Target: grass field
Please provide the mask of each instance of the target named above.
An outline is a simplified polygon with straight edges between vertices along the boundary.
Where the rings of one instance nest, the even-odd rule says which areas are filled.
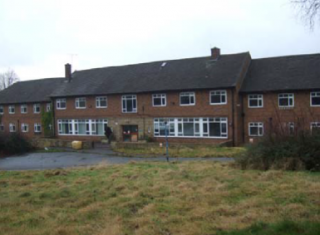
[[[230,235],[251,234],[307,234],[313,235],[320,234],[320,173],[270,171],[266,172],[256,171],[241,171],[226,164],[207,162],[184,163],[133,163],[116,166],[102,166],[64,170],[18,172],[14,171],[0,172],[0,234],[11,235],[15,234],[34,235],[45,234],[64,235],[85,234],[114,235],[118,234],[155,235],[172,235],[176,234],[193,235],[226,234]]]
[[[170,146],[169,151],[169,156],[174,157],[233,157],[237,155],[246,151],[245,148],[239,147],[226,147],[208,146],[204,146],[198,145],[200,146]],[[143,147],[135,147],[117,148],[113,148],[114,151],[122,153],[128,156],[141,155],[145,155],[146,157],[164,155],[166,154],[166,147],[148,147],[147,145]]]

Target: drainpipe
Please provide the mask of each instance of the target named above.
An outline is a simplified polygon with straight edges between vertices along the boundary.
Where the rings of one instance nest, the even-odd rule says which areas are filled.
[[[235,117],[235,108],[234,93],[235,89],[232,89],[232,146],[235,147],[235,123],[234,125]]]
[[[53,116],[52,114],[53,118],[52,128],[52,132],[54,139],[56,136],[56,125],[55,110],[54,100],[52,97],[51,100],[52,112]]]

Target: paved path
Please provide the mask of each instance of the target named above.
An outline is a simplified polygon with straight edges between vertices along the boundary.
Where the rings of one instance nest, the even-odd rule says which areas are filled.
[[[131,161],[166,161],[165,157],[152,157],[148,158],[134,157],[126,157],[105,155],[101,154],[89,153],[67,152],[59,152],[57,153],[31,153],[21,156],[17,156],[0,159],[0,170],[35,170],[52,169],[72,167],[79,166],[84,166],[93,165],[101,163],[112,164],[123,164],[127,163]],[[234,160],[231,158],[173,158],[169,161],[220,161],[227,162]]]

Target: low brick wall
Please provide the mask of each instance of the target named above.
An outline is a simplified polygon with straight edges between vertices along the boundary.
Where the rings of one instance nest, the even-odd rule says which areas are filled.
[[[162,143],[162,147],[165,147],[165,142],[148,142],[150,143],[144,142],[112,142],[111,145],[112,148],[129,148],[133,149],[142,148],[159,148],[161,143]],[[205,144],[207,143],[201,144],[181,143],[170,143],[169,141],[169,146],[172,147],[176,147],[176,148],[184,146],[192,147],[195,146],[213,146],[227,147],[232,146],[232,141],[228,141],[218,144]]]
[[[41,149],[47,147],[66,147],[70,148],[73,146],[71,145],[72,141],[70,140],[65,140],[50,138],[34,138],[30,140],[33,147]],[[93,146],[93,142],[89,141],[83,141],[83,149],[91,149]]]

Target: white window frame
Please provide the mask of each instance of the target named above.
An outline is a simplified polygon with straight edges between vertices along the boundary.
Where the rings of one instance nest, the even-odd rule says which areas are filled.
[[[264,103],[263,94],[252,94],[248,95],[248,107],[251,108],[262,108],[264,107]],[[258,105],[256,106],[251,106],[250,103],[251,100],[257,100]],[[261,105],[259,104],[261,101]]]
[[[152,97],[152,101],[153,107],[165,107],[167,104],[167,98],[165,93],[160,93],[158,94],[153,94]],[[154,102],[155,99],[160,99],[161,103],[160,105],[156,105]]]
[[[56,109],[59,110],[65,110],[67,107],[67,103],[65,98],[59,98],[61,99],[57,99],[56,102]],[[65,104],[65,107],[61,107],[62,102],[63,103]]]
[[[137,108],[138,106],[137,95],[132,95],[128,94],[130,95],[122,95],[121,104],[122,102],[122,113],[137,113],[138,108]],[[136,107],[133,107],[133,110],[129,112],[127,111],[127,107],[124,107],[124,101],[128,101],[126,100],[133,100],[137,101],[134,103],[136,103]]]
[[[105,129],[104,129],[107,124],[108,124],[108,120],[106,119],[58,119],[57,122],[58,131],[58,135],[63,136],[104,136]],[[79,123],[85,123],[86,127],[86,134],[79,134]],[[103,126],[103,130],[101,134],[97,134],[97,124],[102,124]],[[68,125],[69,131],[68,129],[68,133],[62,133],[62,126],[64,125]]]
[[[154,138],[162,138],[166,136],[160,134],[164,127],[164,123],[167,122],[168,128],[168,137],[181,138],[199,138],[222,139],[228,139],[228,121],[227,117],[186,117],[180,118],[174,117],[176,118],[154,118]],[[209,127],[210,123],[220,123],[221,132],[220,136],[210,136]],[[193,125],[194,135],[185,135],[184,128],[186,123],[192,123]],[[207,125],[207,132],[204,131],[204,125]],[[225,132],[222,131],[222,125],[225,125]]]
[[[1,104],[0,107],[0,115],[4,114],[4,108]]]
[[[80,98],[76,98],[75,101],[75,108],[78,109],[86,109],[87,105],[87,102],[85,97],[78,97]],[[80,107],[80,102],[84,102],[85,104],[85,106],[84,107]]]
[[[310,125],[310,129],[312,133],[312,129],[315,127],[320,129],[320,122],[311,122]]]
[[[14,133],[12,132],[16,132],[16,125],[12,123],[9,123],[9,132]]]
[[[225,90],[212,90],[211,92],[210,90],[209,99],[210,105],[223,105],[227,104],[227,91]],[[216,103],[212,103],[211,97],[214,95],[219,95],[220,97],[220,101],[224,95],[225,98],[225,101],[223,102]]]
[[[42,124],[37,123],[35,123],[34,126],[34,133],[41,133],[41,128],[42,130],[41,125]]]
[[[39,114],[41,111],[41,105],[39,104],[34,104],[33,106],[33,110],[34,114]],[[39,108],[39,111],[37,111],[37,108]]]
[[[293,108],[294,106],[294,93],[280,93],[282,94],[278,94],[278,104],[279,108]],[[287,98],[288,100],[288,106],[286,106],[280,105],[280,99],[282,99],[283,98]],[[292,99],[292,105],[290,105],[290,99]],[[286,96],[288,97],[285,97]]]
[[[22,123],[21,126],[21,131],[24,133],[29,132],[29,125],[24,123]]]
[[[313,107],[320,107],[320,103],[319,105],[313,105],[312,102],[312,98],[317,97],[319,97],[320,99],[320,92],[310,92],[310,106]]]
[[[46,112],[50,112],[51,110],[51,103],[47,103],[46,106]]]
[[[97,97],[96,98],[96,108],[107,108],[108,106],[108,101],[107,96],[99,96]],[[105,99],[106,102],[106,106],[101,106],[101,99]]]
[[[28,106],[25,104],[20,106],[20,110],[21,114],[25,114],[28,113]],[[24,110],[25,107],[25,112]]]
[[[260,137],[264,135],[264,123],[262,122],[249,122],[248,125],[248,130],[249,136],[256,136]],[[251,131],[251,127],[257,127],[258,129],[258,134],[256,135],[252,134]],[[262,128],[262,130],[260,134],[259,128]]]
[[[15,105],[9,105],[8,110],[9,110],[9,114],[15,114]],[[13,108],[13,112],[12,110]]]
[[[180,106],[195,106],[196,102],[196,97],[195,92],[181,92],[179,98]],[[185,104],[181,104],[181,100],[182,96],[188,96],[190,100],[190,97],[193,97],[194,103]]]
[[[4,132],[4,125],[2,124],[0,124],[0,132]]]

